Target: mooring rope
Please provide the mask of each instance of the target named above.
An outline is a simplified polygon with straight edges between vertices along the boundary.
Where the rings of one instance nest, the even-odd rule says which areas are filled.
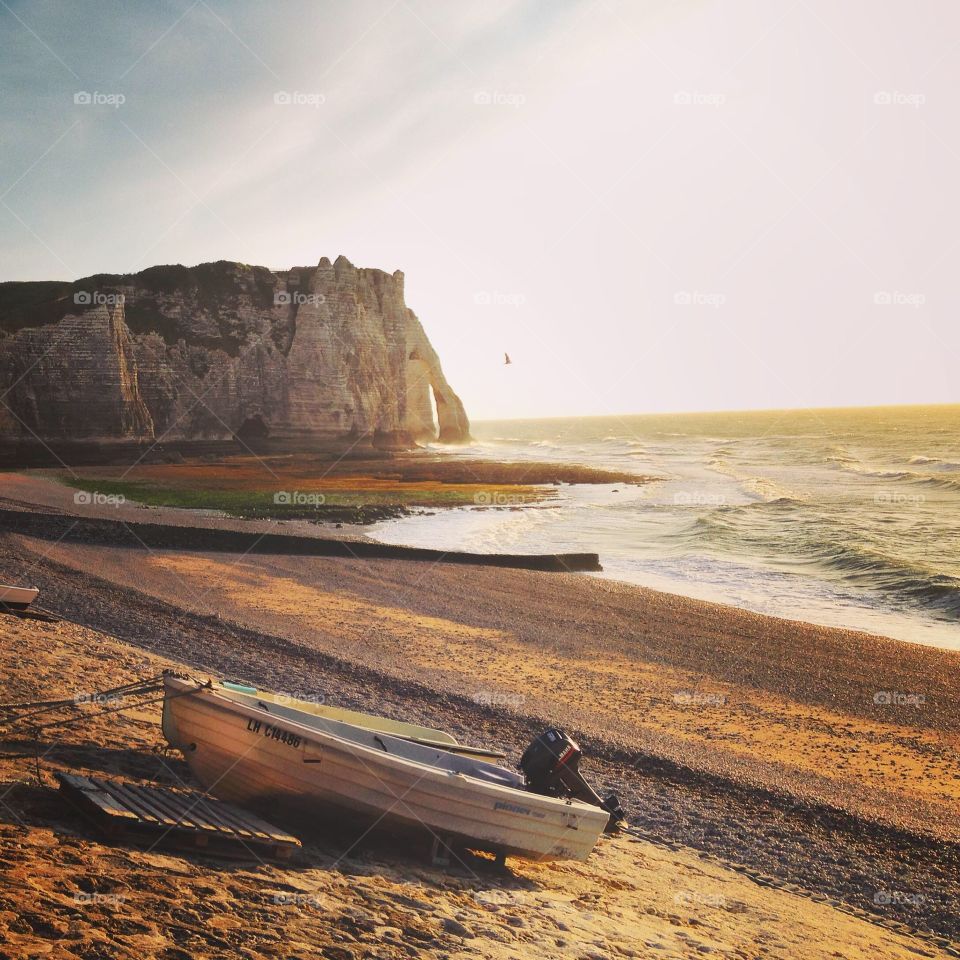
[[[86,702],[96,703],[158,689],[162,682],[162,674],[147,678],[141,678],[130,683],[80,696],[50,700],[39,700],[0,704],[0,714],[15,714],[22,710],[31,711],[13,719],[21,720],[65,707],[77,707]]]
[[[42,709],[0,721],[0,725],[9,729],[21,725],[34,737],[35,751],[28,753],[0,753],[0,760],[35,759],[37,766],[37,780],[42,784],[42,777],[40,773],[40,754],[41,732],[51,727],[62,728],[89,721],[107,715],[141,708],[153,704],[191,694],[205,685],[199,682],[193,687],[173,693],[164,690],[163,674],[150,677],[142,678],[127,684],[90,694],[88,701],[75,698],[53,701],[28,701],[18,704],[0,705],[0,709],[21,708],[44,704]],[[89,702],[98,704],[100,709],[84,712],[66,719],[55,719],[42,724],[28,723],[29,718],[58,709],[69,708],[79,709],[80,705]],[[110,705],[114,699],[145,696],[162,690],[162,695],[115,706]],[[126,718],[135,723],[137,718]]]
[[[165,695],[161,694],[160,696],[141,701],[135,703],[123,704],[119,706],[86,712],[74,717],[63,720],[54,720],[38,725],[31,725],[30,729],[38,732],[53,727],[65,727],[110,714],[139,708],[144,706],[162,701]],[[163,688],[158,686],[145,689],[137,693],[147,693],[154,692]]]
[[[84,722],[110,714],[141,708],[168,699],[173,699],[193,693],[204,685],[198,682],[195,687],[172,693],[166,691],[159,696],[115,706],[111,705],[114,700],[145,696],[164,690],[163,675],[161,674],[105,690],[92,692],[87,699],[72,698],[54,701],[27,701],[22,703],[0,705],[0,710],[8,709],[14,714],[0,721],[0,726],[11,728],[21,724],[32,733],[37,734],[51,727],[61,728]],[[79,709],[83,703],[94,703],[99,709],[81,712],[76,716],[65,719],[54,719],[41,724],[27,722],[30,718],[63,708]],[[16,710],[35,706],[42,705],[39,709],[16,716]],[[17,759],[20,755],[0,754],[0,759]]]

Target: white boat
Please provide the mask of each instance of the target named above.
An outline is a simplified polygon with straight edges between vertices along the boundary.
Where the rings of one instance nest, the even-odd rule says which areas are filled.
[[[39,594],[39,589],[34,587],[22,587],[10,585],[0,584],[0,609],[6,608],[17,610],[26,610]]]
[[[610,820],[608,811],[581,801],[528,792],[523,776],[481,758],[496,754],[460,745],[445,732],[295,700],[247,687],[204,681],[168,673],[164,679],[163,732],[169,744],[182,751],[193,774],[213,795],[228,801],[276,813],[279,808],[314,820],[324,812],[359,818],[396,830],[421,832],[448,847],[459,846],[537,860],[586,859]]]
[[[219,686],[228,691],[238,700],[257,706],[265,705],[286,706],[311,716],[324,718],[375,731],[388,733],[395,737],[428,746],[435,746],[447,751],[491,759],[501,759],[505,755],[501,752],[463,745],[447,732],[348,709],[330,706],[248,686],[227,682],[220,682]]]

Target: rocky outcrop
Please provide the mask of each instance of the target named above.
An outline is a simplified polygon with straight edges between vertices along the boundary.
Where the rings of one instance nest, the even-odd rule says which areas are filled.
[[[308,447],[328,441],[406,445],[418,440],[465,441],[470,429],[463,405],[446,380],[438,358],[415,314],[404,303],[404,274],[357,268],[341,256],[334,264],[324,257],[315,268],[302,267],[280,272],[228,262],[151,268],[134,275],[100,275],[68,284],[0,283],[0,442],[102,441],[273,440]]]

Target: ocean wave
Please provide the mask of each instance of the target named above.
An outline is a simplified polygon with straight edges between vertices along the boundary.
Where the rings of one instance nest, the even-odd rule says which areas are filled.
[[[888,480],[906,480],[917,479],[918,475],[910,471],[906,471],[875,469],[857,466],[852,466],[851,471],[865,476]]]
[[[960,478],[956,478],[939,474],[906,470],[873,468],[856,464],[841,464],[844,470],[866,478],[886,481],[914,486],[947,491],[960,491]]]
[[[841,446],[834,445],[827,448],[824,462],[842,464],[855,464],[859,462],[857,458],[851,455],[850,452]]]
[[[849,544],[836,543],[822,545],[812,550],[812,562],[822,569],[840,574],[845,582],[863,588],[878,590],[912,606],[917,606],[952,619],[960,619],[960,579],[889,557],[877,551]]]
[[[920,476],[913,482],[917,485],[947,491],[960,491],[960,478],[954,478],[942,476]]]
[[[960,619],[960,579],[883,553],[873,548],[856,544],[848,534],[845,540],[832,536],[827,540],[820,525],[805,523],[806,504],[787,497],[741,505],[721,506],[700,515],[693,524],[678,532],[678,537],[692,545],[705,546],[741,558],[747,553],[755,556],[762,555],[780,567],[828,578],[850,588],[880,593],[895,607],[913,607],[942,618]],[[785,529],[793,531],[789,536],[782,536]]]
[[[925,476],[911,471],[873,467],[857,462],[855,463],[842,463],[843,468],[847,471],[864,477],[888,480],[907,480],[921,478]]]
[[[948,471],[955,471],[960,470],[960,462],[952,461],[934,457],[918,456],[913,456],[908,461],[909,465],[922,466],[927,466],[937,470]]]
[[[723,476],[730,478],[737,483],[745,496],[763,502],[789,502],[800,503],[807,499],[795,491],[787,488],[771,478],[738,471],[726,460],[722,458],[712,457],[705,462],[709,468]]]
[[[741,486],[748,494],[756,496],[765,502],[777,504],[792,503],[798,504],[803,502],[805,498],[793,491],[787,489],[777,482],[765,477],[748,477],[739,479]]]

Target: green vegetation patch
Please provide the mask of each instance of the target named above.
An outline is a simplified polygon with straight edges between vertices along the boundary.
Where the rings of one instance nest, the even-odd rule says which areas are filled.
[[[330,517],[351,520],[350,511],[355,512],[357,522],[405,513],[411,508],[445,508],[465,506],[514,507],[541,501],[550,497],[554,491],[514,487],[476,489],[468,488],[357,490],[342,488],[327,490],[233,490],[159,485],[149,482],[61,476],[60,481],[73,488],[104,496],[110,496],[153,506],[216,511],[243,518],[322,519]]]

